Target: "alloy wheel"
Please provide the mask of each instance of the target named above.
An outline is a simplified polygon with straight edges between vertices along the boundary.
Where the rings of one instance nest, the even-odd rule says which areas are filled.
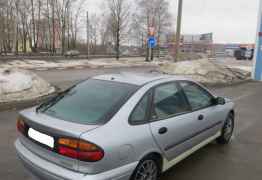
[[[234,127],[233,122],[233,118],[231,117],[229,117],[226,122],[225,124],[224,131],[224,138],[227,140],[229,140],[231,137],[233,133],[233,127],[234,129],[233,125]]]
[[[138,168],[136,173],[135,176],[134,180],[157,180],[158,174],[158,168],[155,162],[156,161],[150,160],[144,160],[146,161],[142,162]]]

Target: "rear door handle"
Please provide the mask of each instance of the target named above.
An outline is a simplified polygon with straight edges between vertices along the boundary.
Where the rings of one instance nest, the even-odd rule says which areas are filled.
[[[199,115],[198,118],[199,122],[200,121],[204,120],[204,115]]]
[[[159,129],[159,134],[164,134],[168,132],[168,129],[165,127],[163,127]]]

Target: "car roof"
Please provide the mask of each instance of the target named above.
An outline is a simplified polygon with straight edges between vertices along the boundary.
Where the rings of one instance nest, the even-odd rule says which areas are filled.
[[[180,80],[189,80],[185,78],[180,76],[170,75],[163,74],[157,73],[127,73],[123,72],[125,73],[113,74],[101,75],[93,77],[93,79],[101,80],[112,81],[116,82],[132,84],[134,85],[141,86],[151,82],[155,82],[156,81],[165,79]]]

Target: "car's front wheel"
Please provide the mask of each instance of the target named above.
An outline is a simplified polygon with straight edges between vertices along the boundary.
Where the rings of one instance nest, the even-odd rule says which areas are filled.
[[[232,137],[234,129],[234,114],[232,113],[230,113],[227,118],[225,122],[221,132],[222,132],[221,136],[218,138],[217,139],[217,143],[222,144],[228,144],[230,141]]]
[[[159,175],[159,168],[157,163],[156,160],[149,158],[145,158],[147,159],[142,160],[137,167],[133,174],[131,178],[131,180],[157,180]]]

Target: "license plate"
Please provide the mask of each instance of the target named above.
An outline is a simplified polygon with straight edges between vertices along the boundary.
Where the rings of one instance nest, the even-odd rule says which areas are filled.
[[[28,136],[34,140],[38,142],[51,148],[54,148],[54,138],[48,135],[42,133],[38,131],[31,128],[29,128],[28,132]]]

